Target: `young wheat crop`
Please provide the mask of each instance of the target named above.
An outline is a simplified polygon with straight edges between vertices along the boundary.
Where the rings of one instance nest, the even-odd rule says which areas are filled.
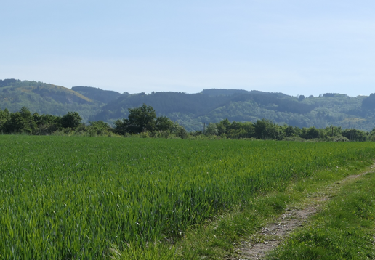
[[[111,245],[116,245],[123,251],[128,243],[141,246],[164,237],[179,237],[190,225],[200,223],[221,211],[239,204],[244,204],[257,194],[277,189],[282,191],[292,179],[306,177],[323,168],[335,169],[344,165],[349,161],[375,157],[374,143],[301,143],[268,141],[254,142],[239,140],[182,140],[115,138],[91,138],[19,136],[1,136],[0,143],[0,259],[102,259],[108,256]]]

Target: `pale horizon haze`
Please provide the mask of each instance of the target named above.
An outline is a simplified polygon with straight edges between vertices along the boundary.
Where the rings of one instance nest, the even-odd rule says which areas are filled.
[[[0,79],[9,78],[40,81],[67,87],[78,86],[91,86],[113,91],[130,93],[166,91],[196,93],[208,88],[224,88],[280,92],[294,96],[300,94],[317,96],[324,93],[342,93],[351,96],[375,94],[375,1],[317,0],[296,1],[292,0],[174,1],[165,0],[157,1],[104,1],[68,0],[62,1],[46,0],[24,1],[2,1],[0,20]]]

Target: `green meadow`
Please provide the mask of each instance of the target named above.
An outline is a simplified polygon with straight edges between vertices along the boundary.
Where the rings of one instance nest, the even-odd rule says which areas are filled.
[[[135,138],[97,138],[46,136],[0,135],[0,259],[107,259],[114,254],[126,254],[131,249],[149,253],[148,259],[158,259],[157,253],[153,255],[156,245],[173,248],[171,255],[178,254],[173,245],[186,239],[186,234],[193,229],[205,225],[219,215],[243,208],[251,208],[250,202],[256,198],[272,192],[284,193],[292,183],[313,178],[324,171],[333,174],[340,169],[341,177],[372,164],[375,154],[375,143],[312,143],[236,140],[198,140]],[[274,204],[274,208],[286,206]]]

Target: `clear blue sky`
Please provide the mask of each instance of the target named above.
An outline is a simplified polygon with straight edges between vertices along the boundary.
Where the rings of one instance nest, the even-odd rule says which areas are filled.
[[[41,81],[67,87],[82,85],[132,93],[158,91],[173,91],[196,93],[205,88],[235,88],[286,93],[292,95],[316,95],[327,92],[346,93],[352,96],[375,93],[375,1],[331,0],[234,0],[147,1],[45,0],[13,0],[1,2],[0,29],[0,79],[9,78]]]

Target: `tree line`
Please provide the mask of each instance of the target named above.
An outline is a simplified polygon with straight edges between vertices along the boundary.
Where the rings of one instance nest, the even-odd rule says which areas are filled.
[[[269,120],[264,119],[254,122],[231,122],[226,119],[216,123],[212,123],[208,124],[207,128],[203,130],[205,135],[210,136],[215,136],[234,139],[239,138],[271,139],[276,140],[295,140],[297,141],[302,139],[309,140],[334,141],[375,141],[375,129],[369,132],[355,129],[343,129],[339,126],[330,126],[325,128],[319,129],[313,126],[308,128],[306,127],[301,128],[285,125],[278,125]],[[201,134],[200,130],[197,135]]]
[[[227,119],[221,121],[217,123],[210,123],[200,131],[187,132],[184,127],[164,116],[156,117],[156,112],[153,107],[143,104],[142,106],[128,109],[129,113],[128,118],[120,119],[115,122],[113,127],[102,121],[95,121],[91,122],[87,125],[83,123],[80,115],[76,112],[69,112],[63,116],[47,115],[41,115],[37,113],[31,113],[28,108],[22,107],[19,112],[12,113],[5,109],[0,111],[0,132],[6,134],[22,133],[36,135],[79,133],[86,133],[90,136],[105,135],[110,135],[115,134],[121,136],[141,135],[143,137],[151,137],[206,138],[228,138],[233,139],[248,138],[282,140],[312,140],[335,141],[375,141],[375,129],[369,132],[355,129],[343,129],[340,127],[334,126],[318,129],[314,127],[302,128],[285,125],[278,125],[269,120],[264,119],[253,122],[231,122]]]
[[[101,121],[95,121],[91,122],[87,125],[83,123],[80,115],[76,112],[69,112],[63,116],[47,115],[41,115],[37,113],[31,113],[28,108],[22,107],[19,112],[11,113],[8,109],[0,110],[0,133],[7,134],[25,134],[38,135],[78,133],[86,133],[91,136],[116,134],[126,136],[136,134],[141,134],[146,137],[168,137],[173,134],[175,137],[188,138],[188,133],[183,127],[164,116],[156,117],[156,112],[152,107],[144,104],[140,107],[129,109],[129,114],[128,118],[116,121],[113,128],[108,123]]]
[[[7,134],[21,133],[39,135],[50,134],[56,131],[66,129],[73,130],[80,126],[82,119],[78,113],[74,112],[69,112],[65,115],[61,116],[49,115],[41,115],[37,113],[31,113],[28,108],[22,107],[19,112],[11,113],[8,109],[0,110],[0,132]]]

